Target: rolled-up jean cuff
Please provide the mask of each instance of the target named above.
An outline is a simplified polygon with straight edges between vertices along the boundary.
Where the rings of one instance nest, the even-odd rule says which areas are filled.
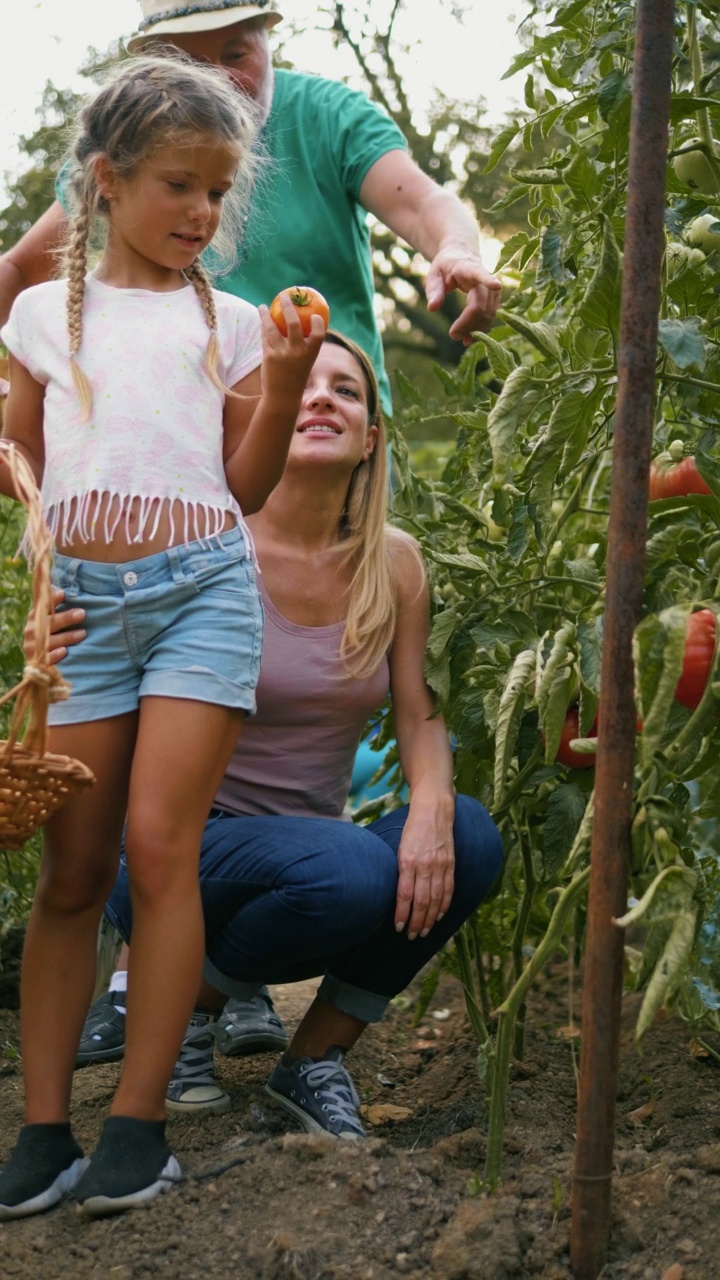
[[[317,992],[318,997],[345,1013],[362,1021],[370,1023],[382,1021],[389,1003],[389,998],[352,985],[326,973]]]
[[[228,997],[244,1000],[252,999],[264,987],[261,981],[249,982],[243,982],[231,978],[216,968],[206,955],[203,966],[203,978],[211,986],[215,987]]]

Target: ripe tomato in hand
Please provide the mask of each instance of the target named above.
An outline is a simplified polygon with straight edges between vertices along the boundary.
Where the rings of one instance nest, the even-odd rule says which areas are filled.
[[[699,705],[705,690],[714,655],[716,631],[716,619],[712,610],[704,609],[689,615],[687,625],[682,673],[675,690],[675,698],[683,705],[693,710]]]
[[[287,324],[280,301],[283,296],[287,296],[294,307],[300,319],[303,333],[307,337],[311,332],[311,317],[316,314],[321,317],[327,329],[329,322],[329,306],[324,297],[316,290],[308,286],[293,286],[280,292],[271,303],[269,308],[271,317],[282,334],[287,337]]]
[[[687,457],[675,465],[663,467],[654,462],[650,467],[649,497],[651,501],[695,494],[709,494],[713,492],[700,475],[694,457]]]
[[[595,756],[591,754],[586,754],[575,751],[570,746],[571,741],[580,737],[579,728],[579,717],[578,706],[568,708],[566,713],[559,746],[556,757],[557,762],[572,768],[592,768],[595,764]],[[597,720],[595,720],[587,737],[594,737],[597,731]]]

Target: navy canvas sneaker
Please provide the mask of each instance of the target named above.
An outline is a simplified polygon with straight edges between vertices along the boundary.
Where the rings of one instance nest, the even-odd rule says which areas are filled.
[[[342,1139],[359,1139],[367,1136],[358,1116],[360,1102],[351,1078],[343,1063],[345,1053],[342,1048],[335,1046],[328,1050],[324,1059],[301,1058],[288,1065],[284,1057],[277,1063],[266,1086],[266,1092],[272,1097],[310,1133],[327,1133]]]

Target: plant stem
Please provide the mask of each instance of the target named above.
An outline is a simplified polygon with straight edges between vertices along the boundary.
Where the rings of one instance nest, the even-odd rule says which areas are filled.
[[[473,917],[470,923],[476,972],[478,983],[482,1013],[485,1020],[489,1021],[491,1014],[491,1006],[485,974],[485,968],[477,919]]]
[[[488,1140],[485,1170],[485,1179],[491,1187],[496,1187],[500,1179],[505,1112],[510,1062],[510,1051],[517,1012],[524,1001],[534,978],[561,942],[568,914],[587,885],[590,872],[589,867],[576,874],[560,895],[543,939],[503,1003],[496,1011],[497,1025],[495,1060],[489,1113]]]
[[[695,4],[687,4],[688,40],[694,92],[697,97],[703,96],[702,89],[704,74],[701,49],[697,27],[697,12]],[[696,118],[699,136],[716,179],[720,178],[720,168],[711,131],[709,115],[707,107],[700,107],[696,112]]]
[[[518,829],[519,840],[524,872],[524,888],[512,941],[513,967],[515,982],[520,978],[523,967],[523,956],[522,949],[525,932],[532,907],[536,883],[532,854],[525,829]],[[514,1033],[514,1054],[517,1059],[522,1059],[524,1048],[524,1036],[525,1006],[524,1002],[519,1008]]]
[[[489,1040],[489,1035],[476,999],[472,965],[465,931],[466,925],[455,936],[455,945],[468,1015],[475,1036],[479,1044],[486,1044]]]
[[[488,1139],[484,1177],[490,1188],[495,1189],[500,1181],[502,1161],[502,1150],[506,1099],[509,1079],[510,1055],[515,1017],[514,1013],[498,1015],[498,1023],[495,1047],[495,1057],[492,1075],[492,1088],[489,1112]]]

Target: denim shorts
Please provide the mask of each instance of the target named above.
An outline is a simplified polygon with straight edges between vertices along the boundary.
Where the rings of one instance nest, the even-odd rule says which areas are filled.
[[[82,560],[55,553],[51,577],[53,586],[65,592],[64,609],[84,608],[86,639],[69,648],[60,668],[71,687],[70,699],[50,705],[49,724],[58,725],[98,720],[136,710],[143,695],[196,700],[254,713],[262,646],[263,614],[254,567],[245,533],[237,527],[215,538],[177,546],[157,554],[122,564]]]

